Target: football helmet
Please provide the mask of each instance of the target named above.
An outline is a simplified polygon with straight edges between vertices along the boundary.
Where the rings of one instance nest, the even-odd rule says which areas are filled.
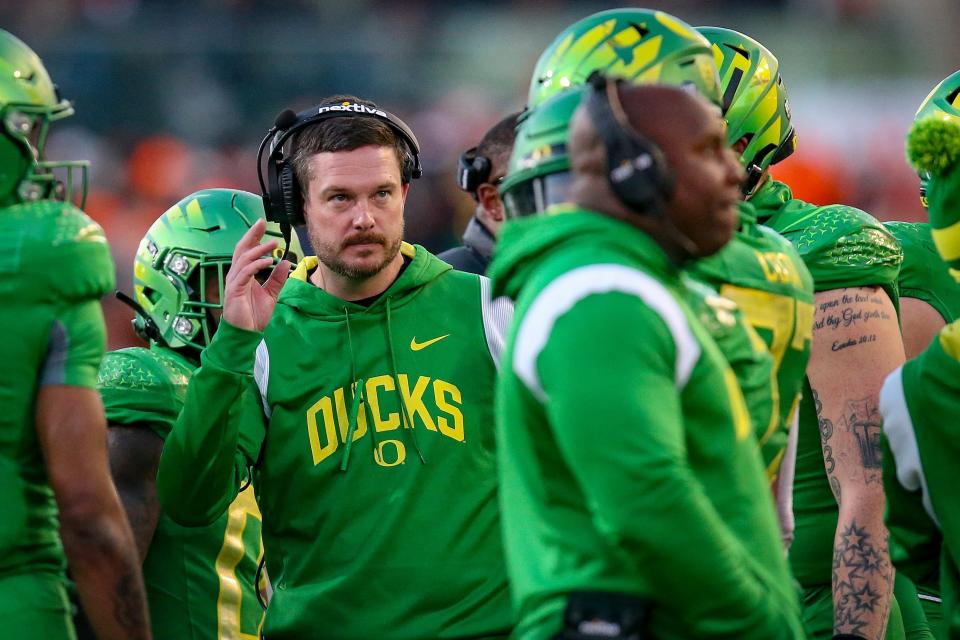
[[[940,82],[928,95],[921,104],[913,121],[918,122],[931,118],[947,121],[953,121],[960,124],[960,71],[957,71]],[[921,198],[923,206],[927,206],[926,195],[927,187],[930,177],[929,171],[919,171]]]
[[[0,206],[51,198],[73,201],[75,190],[80,189],[79,203],[82,208],[86,197],[88,161],[49,162],[43,159],[50,123],[68,117],[74,113],[71,103],[60,97],[39,57],[23,42],[8,32],[0,29]]]
[[[552,96],[532,112],[527,112],[518,126],[517,133],[508,166],[508,172],[500,186],[500,191],[507,215],[511,217],[519,217],[542,212],[551,205],[568,202],[571,177],[567,146],[569,124],[588,87],[581,85]]]
[[[133,279],[135,301],[143,309],[134,320],[134,326],[140,336],[176,349],[185,347],[200,350],[207,346],[216,328],[215,310],[222,310],[224,278],[230,266],[235,245],[256,221],[265,217],[262,198],[249,192],[227,189],[208,189],[191,194],[170,208],[155,221],[141,241],[135,259]],[[267,239],[276,238],[282,242],[273,252],[275,264],[282,257],[284,249],[280,225],[268,221],[265,235]],[[291,235],[288,259],[295,262],[303,255],[296,235]]]
[[[719,105],[721,96],[719,81],[709,42],[686,23],[666,13],[644,9],[623,8],[600,12],[584,18],[565,29],[541,55],[536,65],[529,89],[527,108],[534,109],[551,97],[572,87],[584,84],[593,71],[641,84],[659,83],[674,85],[692,84],[708,99]]]
[[[764,170],[791,155],[796,147],[796,134],[791,122],[791,115],[786,90],[779,72],[778,59],[759,42],[737,31],[715,27],[698,27],[698,31],[710,41],[718,70],[723,91],[722,108],[728,125],[727,136],[730,145],[747,143],[741,154],[741,160],[748,173],[748,184],[745,191],[748,195],[755,189]]]

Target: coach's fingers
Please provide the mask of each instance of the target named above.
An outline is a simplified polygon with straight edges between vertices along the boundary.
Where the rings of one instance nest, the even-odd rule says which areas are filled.
[[[256,246],[264,235],[266,227],[266,221],[263,219],[258,219],[242,237],[235,246],[232,258],[232,263],[236,264],[241,254],[250,248]]]
[[[281,260],[274,268],[266,282],[263,285],[263,289],[268,292],[271,296],[276,297],[279,293],[290,274],[292,263],[287,260]]]
[[[279,244],[278,240],[271,240],[265,243],[253,245],[240,254],[235,256],[224,282],[233,282],[239,280],[239,275],[250,262],[272,254],[273,251]]]
[[[265,257],[253,261],[247,264],[237,271],[231,286],[225,286],[225,296],[237,293],[243,290],[248,283],[254,279],[256,273],[271,266],[273,262],[273,257]]]

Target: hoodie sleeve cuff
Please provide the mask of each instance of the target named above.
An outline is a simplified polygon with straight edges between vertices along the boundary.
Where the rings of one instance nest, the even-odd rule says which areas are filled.
[[[229,372],[241,375],[252,375],[257,346],[263,338],[263,333],[258,331],[251,331],[234,326],[225,320],[221,319],[217,330],[210,344],[202,353],[202,361],[205,365],[209,364]]]

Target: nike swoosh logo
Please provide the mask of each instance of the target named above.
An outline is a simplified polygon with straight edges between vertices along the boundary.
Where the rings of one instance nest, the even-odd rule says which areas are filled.
[[[451,334],[446,334],[421,343],[417,342],[415,337],[411,339],[410,346],[411,351],[418,351],[430,346],[444,339]]]

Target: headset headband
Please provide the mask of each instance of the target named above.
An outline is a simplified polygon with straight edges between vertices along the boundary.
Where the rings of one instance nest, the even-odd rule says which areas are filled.
[[[258,178],[267,219],[280,223],[285,241],[289,240],[290,226],[304,224],[302,199],[290,158],[285,155],[284,147],[293,134],[309,126],[328,119],[343,117],[364,117],[377,119],[386,124],[404,143],[413,159],[401,160],[401,178],[404,183],[422,176],[419,144],[414,134],[403,121],[373,104],[346,100],[336,103],[324,103],[299,113],[288,109],[281,112],[259,146],[257,157]],[[264,177],[263,154],[269,143],[269,151],[266,163],[266,181]]]
[[[410,178],[416,179],[422,176],[420,161],[420,148],[417,138],[409,127],[397,117],[373,104],[366,104],[343,101],[335,104],[323,104],[295,114],[295,119],[285,127],[279,126],[269,132],[267,138],[271,138],[269,155],[273,157],[277,150],[281,149],[293,134],[306,127],[328,119],[339,117],[372,117],[388,124],[404,141],[413,157],[414,164]]]

